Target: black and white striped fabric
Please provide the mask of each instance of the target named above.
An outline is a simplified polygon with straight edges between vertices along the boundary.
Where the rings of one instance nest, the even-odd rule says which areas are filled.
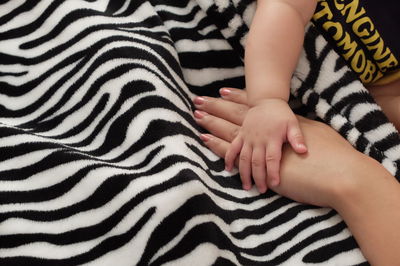
[[[224,171],[223,161],[204,147],[198,137],[200,130],[193,120],[191,99],[196,95],[217,95],[218,89],[223,86],[244,87],[243,62],[244,39],[256,4],[248,0],[183,0],[179,1],[83,0],[0,0],[0,265],[290,265],[368,265],[342,219],[334,210],[299,204],[270,192],[264,195],[241,190],[240,179]],[[358,149],[376,158],[392,173],[398,176],[400,155],[398,134],[366,91],[320,35],[310,26],[306,38],[304,51],[292,82],[293,93],[304,105],[294,100],[299,112],[316,116],[330,124],[344,136]]]

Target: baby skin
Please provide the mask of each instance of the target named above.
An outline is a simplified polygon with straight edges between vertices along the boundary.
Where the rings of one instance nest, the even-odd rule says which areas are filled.
[[[231,171],[234,165],[235,159],[239,158],[239,171],[244,190],[249,190],[252,186],[252,177],[260,193],[267,192],[267,184],[272,187],[278,186],[280,182],[280,163],[283,143],[288,142],[296,153],[302,154],[307,152],[307,147],[297,119],[288,104],[291,78],[298,61],[304,38],[305,28],[315,11],[317,0],[258,0],[257,7],[246,43],[245,62],[245,73],[247,98],[250,108],[237,135],[229,147],[225,155],[225,169]],[[396,128],[400,130],[400,81],[385,85],[368,87],[372,95]]]
[[[307,153],[307,148],[298,121],[288,104],[288,100],[290,92],[290,81],[299,57],[305,33],[305,26],[310,20],[315,10],[317,0],[259,0],[247,40],[245,56],[245,70],[246,88],[248,95],[248,103],[250,108],[244,119],[241,129],[227,151],[225,157],[226,170],[231,171],[236,157],[239,157],[239,170],[243,187],[246,191],[252,187],[251,177],[259,190],[263,194],[267,189],[267,181],[272,186],[278,186],[281,179],[279,175],[282,145],[288,141],[296,153]]]

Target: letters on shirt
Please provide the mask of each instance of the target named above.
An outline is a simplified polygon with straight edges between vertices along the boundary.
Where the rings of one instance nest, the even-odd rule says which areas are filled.
[[[357,73],[364,84],[372,83],[379,79],[387,72],[398,66],[398,61],[389,48],[385,44],[381,36],[359,0],[334,0],[330,1],[324,0],[319,0],[316,12],[313,17],[313,22],[318,26],[322,27],[333,40],[336,44],[338,50],[349,64],[353,70]]]

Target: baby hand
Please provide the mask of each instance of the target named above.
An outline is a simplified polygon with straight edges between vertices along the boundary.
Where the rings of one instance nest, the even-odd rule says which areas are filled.
[[[299,126],[298,120],[290,108],[287,102],[281,99],[267,99],[260,102],[255,106],[249,109],[243,122],[242,127],[226,153],[225,158],[226,169],[229,171],[233,168],[235,158],[240,154],[239,159],[239,170],[244,189],[251,189],[251,177],[252,175],[259,191],[263,194],[267,189],[266,176],[269,180],[271,186],[279,186],[280,178],[279,174],[282,149],[283,142],[288,141],[293,148],[298,153],[304,153],[308,150],[305,145],[303,136]]]

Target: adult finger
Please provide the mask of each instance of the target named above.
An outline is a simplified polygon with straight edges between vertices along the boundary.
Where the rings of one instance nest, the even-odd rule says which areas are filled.
[[[196,109],[203,111],[226,120],[237,125],[241,125],[247,112],[249,108],[248,106],[243,104],[239,104],[225,100],[221,98],[205,97],[195,97],[193,101],[195,105]]]
[[[243,145],[243,141],[241,137],[239,136],[235,138],[228,149],[225,155],[225,166],[226,170],[231,171],[233,167],[235,159],[237,157],[241,150]]]
[[[230,122],[202,111],[197,110],[194,112],[195,120],[198,125],[205,129],[213,135],[224,140],[229,142],[230,144],[238,134],[240,129],[240,127]]]
[[[243,189],[248,190],[251,188],[251,163],[252,151],[252,147],[247,144],[244,144],[241,150],[239,158],[239,171],[242,182]]]
[[[300,128],[299,124],[297,120],[291,121],[288,125],[287,139],[290,144],[296,153],[303,153],[307,152],[307,146],[306,148],[304,137]]]
[[[225,99],[232,102],[240,104],[244,104],[247,105],[247,94],[245,90],[228,87],[224,87],[226,88],[221,88],[219,91],[221,96]]]
[[[279,185],[280,179],[279,171],[280,169],[280,163],[282,151],[282,142],[277,141],[268,143],[268,145],[266,149],[266,154],[267,176],[269,182],[272,186],[276,186]]]
[[[266,173],[265,152],[265,148],[261,146],[255,146],[253,150],[251,162],[251,170],[253,178],[260,193],[265,193],[267,189],[266,182]]]
[[[230,142],[228,142],[222,139],[217,137],[210,134],[204,134],[200,135],[200,137],[203,141],[206,146],[219,157],[224,158],[227,151],[230,145]],[[238,166],[238,160],[236,157],[235,161],[235,165]]]

